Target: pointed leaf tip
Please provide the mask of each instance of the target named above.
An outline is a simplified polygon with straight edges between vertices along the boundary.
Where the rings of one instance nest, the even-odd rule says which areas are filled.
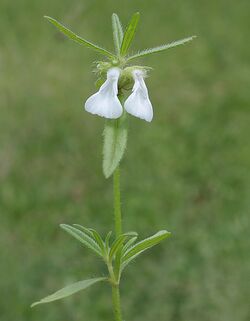
[[[113,37],[116,53],[117,54],[119,55],[120,54],[120,50],[123,39],[123,28],[120,20],[117,14],[115,13],[113,13],[112,16],[112,21]]]
[[[114,58],[114,54],[103,48],[89,41],[84,39],[81,37],[77,35],[58,21],[57,20],[53,18],[48,16],[44,16],[44,18],[45,18],[51,23],[61,32],[66,36],[72,40],[76,42],[101,54],[112,59]]]
[[[165,239],[170,236],[170,232],[169,232],[165,230],[161,230],[155,234],[133,245],[127,249],[123,252],[122,261],[122,270],[133,260],[139,255],[145,251],[146,250],[158,244]]]
[[[91,237],[81,228],[81,231],[79,228],[73,227],[69,225],[65,224],[60,224],[61,228],[64,230],[91,250],[97,255],[102,257],[102,251],[101,249],[94,239]]]
[[[100,281],[105,281],[109,279],[106,277],[98,277],[100,278],[95,278],[76,282],[67,286],[44,298],[39,301],[35,302],[31,305],[31,308],[35,307],[36,305],[48,303],[58,300],[62,299],[80,291],[89,287]]]
[[[191,41],[195,38],[197,37],[195,36],[191,36],[189,37],[175,41],[173,41],[167,44],[158,46],[156,47],[143,50],[133,55],[128,57],[128,61],[129,61],[136,58],[148,55],[166,50],[177,46],[182,45]]]
[[[140,16],[140,14],[141,13],[137,12],[133,14],[131,19],[128,25],[124,34],[123,40],[121,46],[121,55],[125,56],[127,53],[130,46],[135,35],[136,31]]]

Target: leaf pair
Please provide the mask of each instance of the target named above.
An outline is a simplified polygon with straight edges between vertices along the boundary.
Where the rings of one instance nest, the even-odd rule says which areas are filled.
[[[99,233],[95,230],[91,228],[87,228],[82,226],[78,224],[73,224],[73,226],[66,224],[61,224],[60,227],[76,239],[98,256],[103,258],[105,262],[111,262],[111,264],[117,253],[122,247],[123,243],[126,239],[131,238],[137,236],[137,233],[133,232],[129,232],[122,234],[110,244],[110,240],[112,232],[109,232],[104,241]]]
[[[109,260],[111,263],[113,259],[122,248],[125,241],[125,240],[130,239],[138,236],[136,232],[128,232],[120,235],[112,244],[108,253]]]
[[[132,17],[127,27],[124,36],[123,31],[122,25],[117,14],[112,14],[112,23],[114,40],[116,52],[117,55],[126,56],[131,45],[133,39],[135,35],[137,27],[140,17],[140,13],[138,12],[132,15]],[[179,40],[170,42],[170,43],[152,48],[146,49],[139,52],[133,55],[127,57],[127,61],[137,58],[141,57],[166,50],[177,46],[182,45],[194,39],[197,36],[192,36]]]
[[[90,249],[97,255],[102,257],[107,265],[114,271],[114,275],[110,274],[110,278],[106,277],[100,277],[79,281],[67,286],[44,298],[32,304],[31,307],[41,304],[52,302],[67,297],[91,286],[99,282],[112,280],[116,282],[119,282],[122,271],[129,263],[146,250],[158,244],[170,235],[170,233],[164,230],[157,233],[139,242],[135,243],[137,239],[137,232],[132,232],[124,233],[117,238],[110,244],[111,232],[109,232],[104,241],[98,232],[93,229],[83,227],[83,226],[76,224],[72,226],[66,224],[62,224],[61,227],[63,229]]]
[[[117,14],[113,14],[112,17],[112,23],[113,31],[114,41],[116,52],[116,54],[125,57],[135,35],[136,29],[139,21],[140,15],[141,14],[138,12],[134,14],[133,15],[126,29],[124,35],[122,25]]]
[[[130,61],[136,58],[139,58],[148,55],[166,50],[186,43],[194,39],[197,36],[192,36],[163,45],[148,49],[143,50],[133,55],[127,56],[128,51],[131,45],[133,39],[135,35],[140,16],[139,11],[132,16],[124,34],[122,25],[117,14],[112,14],[112,24],[113,34],[115,49],[115,54],[107,50],[102,47],[91,42],[77,35],[69,29],[55,19],[48,16],[43,16],[51,23],[60,31],[65,35],[72,40],[93,50],[100,54],[105,56],[112,60],[118,56],[127,57],[126,62]]]
[[[170,232],[164,230],[160,231],[153,235],[137,243],[134,242],[137,240],[137,232],[130,232],[122,234],[110,244],[110,238],[112,232],[109,232],[104,241],[101,237],[98,232],[93,229],[89,229],[77,224],[75,224],[72,226],[66,224],[62,224],[59,226],[91,250],[97,255],[104,258],[105,262],[113,263],[111,262],[115,259],[118,253],[120,257],[121,270],[123,270],[129,263],[146,250],[156,245],[162,241],[170,235]]]

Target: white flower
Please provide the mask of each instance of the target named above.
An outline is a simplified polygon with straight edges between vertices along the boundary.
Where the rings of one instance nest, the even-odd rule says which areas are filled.
[[[104,83],[100,88],[98,92],[88,98],[85,104],[85,110],[89,112],[106,118],[113,119],[119,118],[122,114],[123,110],[122,106],[117,96],[118,92],[118,82],[120,74],[120,68],[110,68],[107,73],[107,79]]]
[[[133,71],[133,77],[135,82],[133,88],[132,93],[127,99],[124,105],[124,109],[125,108],[127,112],[136,117],[140,118],[149,122],[151,122],[151,121],[153,117],[153,109],[150,101],[148,95],[148,91],[146,86],[144,80],[145,73],[141,70],[137,69]]]

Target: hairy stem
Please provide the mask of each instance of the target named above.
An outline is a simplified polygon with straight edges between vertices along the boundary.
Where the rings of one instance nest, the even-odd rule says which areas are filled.
[[[114,216],[115,230],[116,238],[120,236],[122,233],[122,224],[121,203],[120,182],[120,170],[119,165],[114,172],[113,175],[113,184],[114,206]],[[121,303],[120,298],[119,279],[117,280],[115,276],[113,270],[113,266],[110,271],[111,279],[113,279],[112,286],[112,293],[113,309],[115,320],[116,321],[122,321]],[[119,92],[118,97],[122,104],[123,102],[123,98],[124,98],[121,92]]]
[[[120,170],[118,166],[113,175],[114,200],[114,211],[115,229],[116,237],[118,237],[122,232],[122,222],[121,211],[120,190]],[[113,309],[115,320],[116,321],[122,321],[121,307],[120,296],[119,284],[119,280],[115,280],[115,281],[112,285],[112,293]]]
[[[122,321],[121,309],[120,296],[119,285],[114,285],[116,284],[112,285],[112,295],[113,305],[113,309],[115,320],[116,321]]]

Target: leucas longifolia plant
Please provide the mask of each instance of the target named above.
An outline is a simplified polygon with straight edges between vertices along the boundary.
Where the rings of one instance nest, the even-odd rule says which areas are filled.
[[[189,37],[150,49],[146,49],[133,54],[128,53],[131,44],[135,34],[140,14],[135,12],[124,32],[120,20],[116,14],[112,14],[112,23],[115,54],[80,37],[51,17],[45,16],[45,18],[70,39],[95,51],[105,57],[104,61],[97,62],[95,68],[97,79],[96,85],[99,90],[85,101],[85,111],[106,118],[104,133],[103,164],[103,172],[106,179],[113,176],[115,236],[110,232],[103,238],[96,230],[76,224],[71,225],[61,224],[61,228],[79,241],[94,254],[102,259],[107,268],[107,276],[94,278],[80,281],[67,286],[60,290],[32,304],[32,306],[47,303],[64,298],[99,282],[107,282],[112,287],[112,296],[114,317],[115,321],[122,321],[122,316],[119,286],[123,270],[142,253],[146,250],[158,244],[170,235],[168,231],[162,230],[151,236],[138,242],[138,236],[136,232],[124,232],[122,228],[122,220],[120,196],[120,176],[119,165],[125,151],[127,142],[128,120],[128,114],[132,115],[148,122],[153,120],[153,109],[149,97],[147,88],[144,80],[151,68],[146,66],[132,65],[132,61],[138,58],[163,51],[168,49],[191,41],[195,36]]]

